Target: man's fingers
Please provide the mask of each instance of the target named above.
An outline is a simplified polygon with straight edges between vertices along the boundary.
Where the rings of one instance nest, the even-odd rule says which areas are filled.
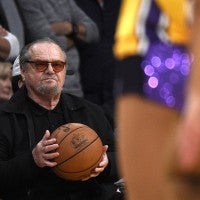
[[[48,152],[56,150],[59,146],[58,144],[54,144],[46,146],[43,147],[43,151],[44,153],[48,153]]]
[[[42,145],[45,146],[47,146],[55,143],[57,141],[55,140],[57,139],[53,138],[48,140],[42,141]]]
[[[54,144],[47,146],[43,147],[43,151],[44,153],[48,153],[48,152],[56,150],[59,146],[58,144]]]
[[[53,152],[55,153],[44,154],[43,157],[45,160],[51,160],[59,156],[59,153],[57,152]]]
[[[54,162],[46,160],[45,163],[44,161],[45,166],[52,167],[56,166],[57,164],[58,163]]]

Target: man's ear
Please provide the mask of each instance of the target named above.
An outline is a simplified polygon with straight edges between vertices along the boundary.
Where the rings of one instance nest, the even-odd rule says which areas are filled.
[[[26,73],[26,69],[24,69],[24,67],[20,67],[20,73],[23,78],[25,71]]]
[[[24,75],[26,70],[22,67],[20,69],[21,78],[23,83],[25,80],[25,75]]]

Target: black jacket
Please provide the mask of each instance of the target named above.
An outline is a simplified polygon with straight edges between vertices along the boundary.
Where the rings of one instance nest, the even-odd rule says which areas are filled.
[[[113,132],[102,111],[99,107],[83,99],[63,93],[62,98],[64,116],[72,122],[83,123],[94,129],[98,134],[102,140],[103,144],[107,144],[109,146],[108,151],[109,164],[105,170],[97,177],[84,182],[78,181],[65,181],[54,174],[49,167],[41,168],[37,167],[33,159],[31,152],[35,145],[34,136],[34,127],[29,108],[26,99],[27,94],[25,86],[12,96],[10,101],[3,106],[0,111],[0,120],[1,124],[0,133],[0,194],[6,199],[44,199],[65,199],[69,200],[88,199],[110,199],[105,197],[110,195],[107,190],[110,186],[106,187],[104,186],[108,184],[112,187],[112,183],[117,180],[117,172],[115,160],[115,149]],[[48,173],[47,177],[43,176]]]

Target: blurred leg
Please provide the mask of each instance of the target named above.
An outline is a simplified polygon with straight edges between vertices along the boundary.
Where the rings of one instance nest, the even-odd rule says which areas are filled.
[[[119,165],[127,187],[129,200],[161,200],[170,199],[171,193],[170,186],[166,176],[165,166],[166,162],[167,148],[169,142],[173,136],[178,118],[178,114],[173,110],[150,102],[134,95],[127,95],[122,97],[118,98],[116,106],[116,122],[118,130]]]

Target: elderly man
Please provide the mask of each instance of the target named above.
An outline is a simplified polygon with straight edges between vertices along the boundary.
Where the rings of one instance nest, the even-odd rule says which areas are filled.
[[[83,93],[81,83],[81,78],[79,72],[80,68],[79,67],[80,62],[79,58],[79,54],[77,48],[76,48],[78,43],[90,43],[97,42],[99,37],[98,29],[96,25],[76,4],[73,0],[36,0],[17,0],[19,7],[21,13],[24,19],[25,25],[25,29],[27,41],[31,42],[36,39],[40,39],[44,37],[49,37],[54,40],[67,52],[69,65],[67,66],[75,73],[71,76],[67,78],[64,84],[63,90],[71,94],[81,97],[83,96]]]
[[[41,39],[25,46],[21,51],[20,58],[21,75],[25,85],[15,93],[10,101],[4,106],[0,112],[0,119],[2,126],[0,130],[0,192],[4,199],[67,199],[71,200],[82,199],[108,199],[114,191],[109,190],[117,178],[117,171],[115,165],[114,140],[114,136],[109,124],[106,120],[101,109],[99,107],[80,98],[61,92],[65,80],[65,76],[67,68],[67,59],[63,50],[53,41],[49,39]],[[104,153],[102,160],[99,165],[90,176],[81,181],[67,181],[60,178],[52,172],[51,168],[58,164],[51,160],[59,155],[57,151],[58,145],[55,138],[50,139],[50,133],[61,125],[70,122],[77,122],[85,124],[94,129],[99,135],[104,145],[103,149]]]

